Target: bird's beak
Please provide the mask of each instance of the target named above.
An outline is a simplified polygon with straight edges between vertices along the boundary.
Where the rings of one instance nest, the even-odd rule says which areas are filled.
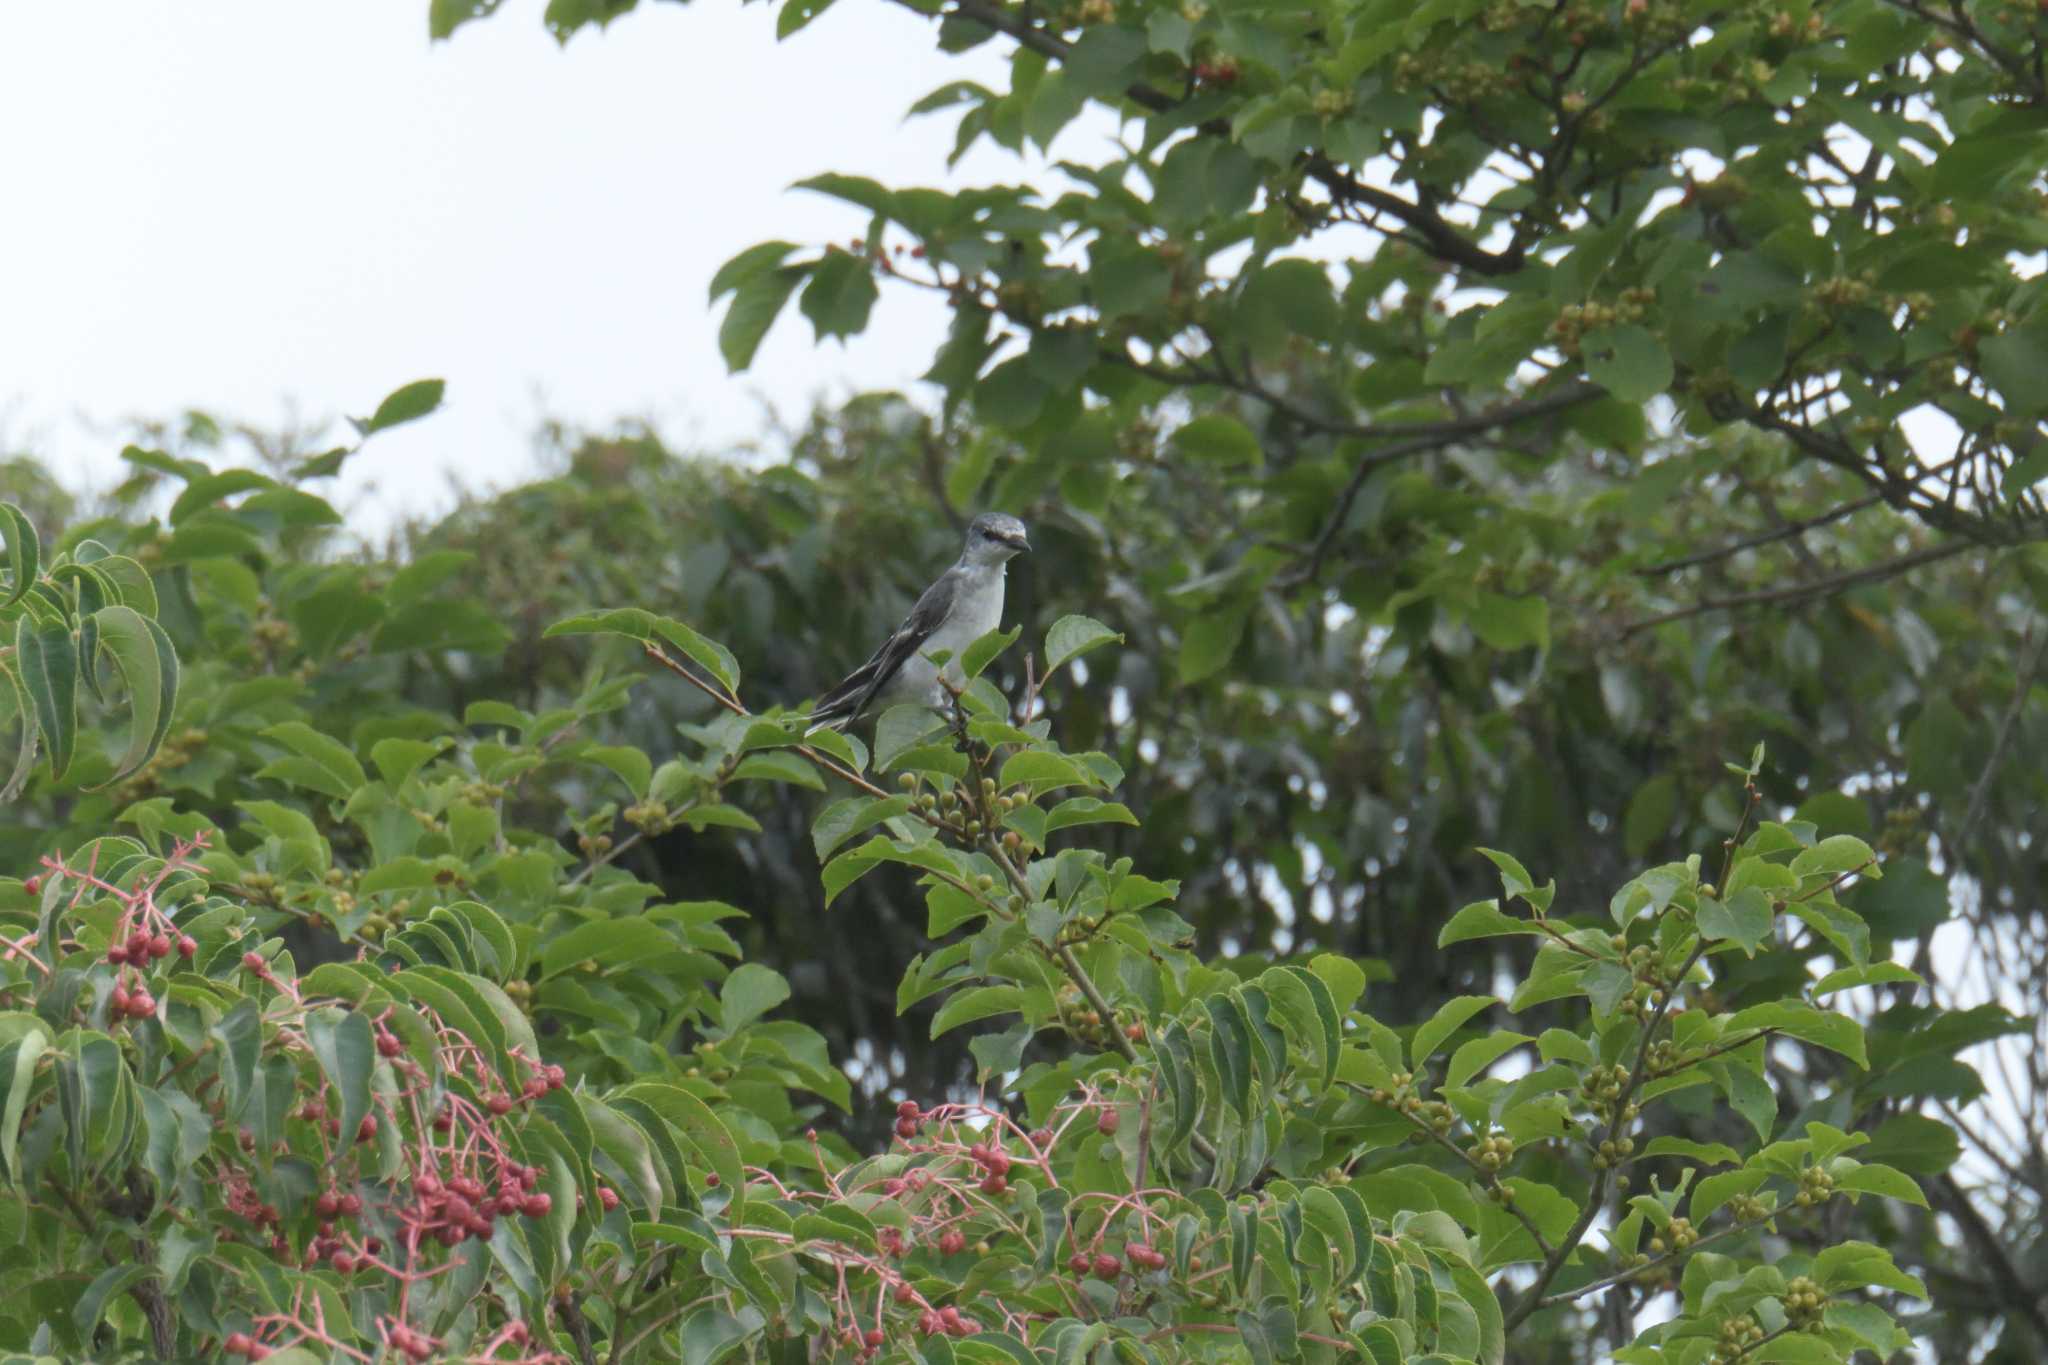
[[[1029,553],[1032,548],[1024,535],[1017,535],[1005,538],[1006,542],[1020,552]]]

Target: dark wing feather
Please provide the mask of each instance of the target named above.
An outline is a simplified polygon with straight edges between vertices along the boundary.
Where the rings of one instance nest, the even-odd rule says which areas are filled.
[[[813,722],[839,724],[855,719],[906,663],[916,655],[951,612],[956,586],[955,575],[950,571],[939,578],[920,597],[903,623],[887,638],[868,661],[819,699],[810,714]]]

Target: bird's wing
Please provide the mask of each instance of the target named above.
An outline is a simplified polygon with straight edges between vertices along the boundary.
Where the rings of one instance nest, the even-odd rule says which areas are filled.
[[[951,613],[957,589],[957,575],[949,569],[922,594],[905,620],[863,665],[819,699],[810,714],[813,722],[841,722],[855,719],[906,662],[914,658]]]

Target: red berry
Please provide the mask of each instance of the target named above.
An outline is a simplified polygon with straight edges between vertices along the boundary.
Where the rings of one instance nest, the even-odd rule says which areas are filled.
[[[926,1309],[920,1314],[918,1326],[920,1333],[926,1336],[936,1335],[941,1329],[942,1324],[938,1313],[930,1309]]]
[[[898,1304],[908,1304],[914,1300],[914,1291],[908,1282],[899,1282],[892,1294],[894,1299]]]
[[[1092,1267],[1092,1258],[1084,1252],[1077,1252],[1070,1256],[1067,1263],[1070,1270],[1077,1275],[1086,1275]]]
[[[340,1196],[334,1191],[330,1190],[322,1192],[316,1199],[315,1204],[317,1213],[324,1219],[331,1219],[340,1209]]]
[[[1126,1255],[1133,1266],[1144,1268],[1151,1266],[1154,1253],[1150,1247],[1143,1243],[1129,1243],[1126,1248]]]
[[[223,1344],[225,1351],[232,1355],[248,1355],[254,1343],[247,1333],[240,1332],[230,1333]]]
[[[374,1138],[378,1130],[377,1121],[375,1115],[365,1115],[360,1122],[356,1136],[358,1142],[368,1141]]]
[[[127,949],[124,943],[115,943],[108,948],[105,959],[110,963],[117,965],[125,964],[128,959]]]
[[[159,932],[151,937],[149,944],[150,952],[153,957],[161,958],[169,956],[173,949],[171,941],[167,934]]]
[[[948,1305],[939,1310],[939,1316],[944,1326],[950,1330],[958,1330],[962,1323],[962,1318],[956,1306]]]
[[[1010,1158],[1004,1152],[992,1149],[983,1165],[991,1175],[1006,1176],[1009,1171],[1011,1164]]]
[[[1054,1137],[1050,1130],[1041,1128],[1032,1132],[1029,1136],[1033,1146],[1042,1152],[1051,1146]]]
[[[1007,1188],[1007,1181],[1003,1175],[991,1173],[980,1182],[979,1188],[983,1193],[994,1196],[1003,1194]]]
[[[139,1019],[153,1014],[156,1004],[153,996],[147,989],[134,992],[129,998],[128,1009],[130,1016]]]
[[[885,1333],[879,1328],[871,1328],[864,1334],[863,1341],[869,1349],[877,1349],[885,1343],[886,1339]]]
[[[195,955],[197,946],[196,941],[189,936],[181,936],[177,945],[177,950],[183,958],[190,959]]]
[[[501,1116],[509,1112],[513,1106],[513,1101],[506,1095],[502,1093],[494,1093],[486,1100],[486,1106],[492,1114]]]
[[[376,1035],[376,1048],[380,1055],[386,1058],[396,1058],[403,1050],[403,1045],[395,1035],[387,1031],[382,1031]]]
[[[1097,1277],[1104,1280],[1115,1280],[1120,1275],[1121,1267],[1119,1260],[1105,1252],[1094,1255],[1092,1268]]]
[[[432,1126],[436,1131],[445,1133],[451,1131],[453,1122],[452,1113],[445,1107],[436,1113],[432,1120]]]
[[[898,1137],[907,1140],[915,1138],[919,1132],[919,1125],[914,1118],[899,1118],[895,1126],[895,1131]]]
[[[556,1064],[549,1064],[544,1070],[543,1074],[551,1089],[561,1088],[565,1084],[566,1076],[564,1068]]]
[[[345,1251],[336,1251],[333,1255],[330,1263],[335,1271],[344,1275],[352,1273],[357,1266],[353,1255]]]
[[[535,1193],[526,1196],[520,1207],[526,1216],[536,1218],[544,1217],[550,1212],[552,1204],[551,1197],[546,1193]]]
[[[42,883],[42,878],[38,875],[29,878],[24,881],[24,891],[31,896],[39,893]]]
[[[1098,1114],[1096,1124],[1099,1133],[1106,1135],[1113,1135],[1117,1132],[1120,1122],[1119,1112],[1112,1108],[1104,1108]]]
[[[266,970],[267,964],[263,956],[258,952],[252,950],[245,953],[242,960],[245,967],[250,971],[260,973]]]
[[[261,1343],[252,1342],[248,1351],[249,1358],[253,1360],[262,1360],[268,1358],[271,1353],[271,1348]]]
[[[415,1179],[414,1186],[416,1192],[423,1196],[430,1198],[437,1196],[442,1192],[442,1185],[439,1179],[430,1172],[424,1172]]]
[[[711,1172],[706,1174],[705,1183],[707,1188],[719,1188],[722,1182],[720,1176],[715,1172]]]
[[[152,953],[153,938],[147,931],[137,927],[130,935],[127,941],[127,952],[131,961],[140,964],[146,964]]]
[[[920,1106],[914,1100],[904,1100],[897,1105],[896,1113],[899,1118],[916,1119],[920,1113]]]
[[[124,1015],[128,1012],[130,1001],[130,994],[124,987],[117,985],[113,990],[109,998],[110,1007],[113,1014]]]
[[[364,1244],[366,1252],[372,1255],[380,1254],[383,1248],[382,1240],[374,1236],[366,1238]]]
[[[600,1204],[608,1212],[617,1208],[619,1203],[619,1197],[609,1186],[600,1186],[597,1191]]]
[[[360,1197],[352,1193],[341,1195],[339,1202],[339,1213],[345,1217],[355,1217],[362,1211],[362,1202]]]
[[[949,1256],[957,1254],[965,1248],[965,1236],[957,1229],[949,1229],[940,1236],[937,1243],[940,1254]]]

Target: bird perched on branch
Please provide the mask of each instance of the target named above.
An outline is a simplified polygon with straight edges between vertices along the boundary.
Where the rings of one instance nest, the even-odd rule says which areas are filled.
[[[1007,562],[1016,554],[1030,550],[1024,523],[1006,514],[982,514],[969,523],[961,556],[920,596],[909,615],[867,662],[819,699],[809,715],[813,723],[843,726],[873,706],[906,703],[940,705],[939,670],[927,656],[934,651],[950,651],[947,673],[957,682],[962,676],[958,661],[966,647],[1001,624]]]

